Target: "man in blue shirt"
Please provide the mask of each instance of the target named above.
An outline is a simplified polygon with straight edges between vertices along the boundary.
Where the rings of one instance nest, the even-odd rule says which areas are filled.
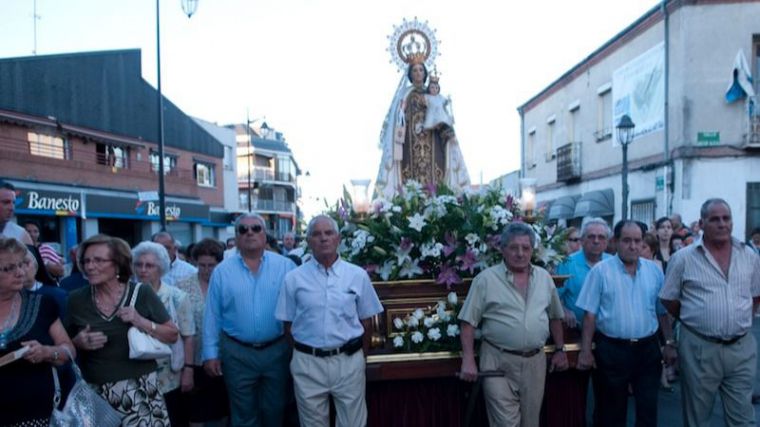
[[[564,322],[571,328],[579,327],[584,315],[584,311],[576,306],[576,301],[583,285],[587,274],[593,266],[602,260],[611,256],[605,252],[610,234],[610,228],[602,218],[588,218],[583,224],[581,231],[581,240],[582,248],[568,257],[564,262],[557,267],[556,274],[570,276],[558,291],[559,297],[563,304],[565,312]]]
[[[203,352],[204,368],[211,377],[224,375],[230,401],[231,424],[235,426],[281,426],[287,401],[288,367],[291,351],[289,344],[284,338],[282,322],[278,321],[274,314],[278,296],[286,273],[295,268],[294,263],[287,258],[270,251],[265,251],[266,243],[265,221],[258,214],[242,214],[235,222],[236,246],[239,250],[218,265],[211,276],[205,309],[203,331]]]
[[[583,370],[596,366],[593,376],[596,407],[594,424],[598,426],[626,426],[628,391],[628,385],[632,384],[636,405],[636,426],[657,426],[657,396],[662,365],[662,356],[657,333],[659,325],[666,339],[664,358],[671,364],[676,357],[671,327],[664,308],[659,302],[658,297],[664,278],[661,269],[651,261],[639,257],[645,231],[641,224],[631,220],[622,220],[614,227],[614,236],[618,251],[617,255],[600,262],[589,272],[577,301],[577,306],[586,311],[583,321],[582,346],[576,368]],[[592,354],[592,337],[597,347]]]

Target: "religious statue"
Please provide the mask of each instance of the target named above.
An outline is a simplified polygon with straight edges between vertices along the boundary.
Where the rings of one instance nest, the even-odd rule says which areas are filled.
[[[469,177],[454,130],[450,105],[451,101],[440,95],[439,76],[435,73],[428,77],[428,65],[432,65],[437,54],[437,43],[434,32],[430,30],[426,23],[415,21],[404,21],[391,38],[391,53],[398,66],[406,68],[406,75],[402,76],[384,123],[381,135],[380,146],[383,152],[375,188],[376,195],[391,199],[406,181],[414,180],[423,185],[436,185],[443,184],[457,192],[470,185]]]

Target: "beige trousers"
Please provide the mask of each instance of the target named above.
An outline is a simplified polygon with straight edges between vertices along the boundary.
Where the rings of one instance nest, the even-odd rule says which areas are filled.
[[[723,405],[725,425],[731,427],[755,427],[754,409],[751,400],[756,370],[757,350],[755,340],[751,332],[732,345],[723,345],[706,341],[682,327],[679,345],[679,361],[681,369],[681,376],[684,425],[691,427],[709,427],[716,394],[720,394]]]
[[[311,427],[320,426],[329,427],[329,396],[332,395],[336,410],[336,427],[362,427],[367,425],[367,411],[365,397],[365,361],[363,352],[360,350],[349,356],[345,354],[321,358],[294,350],[290,366],[294,381],[295,395],[299,413],[300,425]]]
[[[546,372],[547,368],[545,355],[543,350],[531,357],[527,358],[502,352],[484,341],[481,346],[479,369],[483,371],[502,370],[507,374],[503,377],[488,377],[483,379],[483,387],[489,424],[495,427],[537,427],[543,398]]]

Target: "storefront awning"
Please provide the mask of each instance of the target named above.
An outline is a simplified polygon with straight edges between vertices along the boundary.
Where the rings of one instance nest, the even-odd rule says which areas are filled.
[[[612,189],[591,191],[583,194],[579,201],[575,204],[575,208],[573,217],[597,217],[614,216],[615,212],[614,205],[614,193]]]
[[[575,209],[576,203],[580,196],[565,196],[557,199],[552,203],[548,211],[547,219],[552,220],[565,219],[572,218]]]

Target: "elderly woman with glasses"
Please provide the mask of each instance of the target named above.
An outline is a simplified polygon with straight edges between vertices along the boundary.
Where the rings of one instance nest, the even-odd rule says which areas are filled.
[[[8,426],[47,425],[53,408],[54,387],[51,366],[59,366],[69,361],[69,354],[75,355],[75,350],[59,318],[59,311],[55,302],[49,297],[25,290],[26,262],[27,248],[16,239],[0,237],[0,357],[21,350],[20,359],[0,367],[0,425]]]
[[[69,294],[67,324],[70,335],[74,336],[73,342],[80,351],[79,363],[84,377],[115,409],[124,415],[122,426],[148,425],[153,426],[169,426],[169,420],[165,402],[158,389],[157,364],[155,360],[134,360],[129,358],[128,330],[133,326],[167,344],[175,342],[178,338],[177,328],[172,322],[166,309],[150,286],[140,286],[134,306],[129,305],[137,285],[130,283],[132,258],[129,245],[121,239],[105,235],[96,235],[81,243],[76,260],[91,285],[77,289]]]
[[[157,243],[145,241],[139,244],[132,251],[134,274],[137,280],[151,287],[158,297],[179,329],[180,341],[172,347],[173,354],[172,358],[158,359],[158,388],[165,398],[171,424],[176,426],[187,425],[187,411],[182,405],[182,392],[188,392],[193,388],[194,336],[196,332],[193,320],[192,308],[186,293],[176,287],[162,283],[162,277],[170,268],[170,258],[165,247]],[[181,358],[178,365],[171,360]]]
[[[191,393],[187,394],[184,400],[191,426],[201,426],[205,422],[219,420],[229,415],[229,405],[223,377],[210,377],[204,370],[202,364],[202,328],[210,278],[217,265],[223,260],[225,247],[221,242],[210,238],[205,238],[193,246],[190,256],[198,269],[198,273],[178,283],[177,287],[186,292],[191,303],[196,330],[193,368],[194,387]]]

